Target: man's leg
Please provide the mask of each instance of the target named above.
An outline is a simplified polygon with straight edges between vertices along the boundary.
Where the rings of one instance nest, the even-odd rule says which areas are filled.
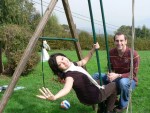
[[[101,76],[103,84],[104,85],[108,84],[109,82],[107,78],[107,74],[103,73],[101,73]],[[99,84],[100,78],[99,73],[94,73],[96,74],[92,75],[93,79],[96,79],[94,80],[98,81]]]
[[[130,82],[130,79],[128,78],[123,78],[121,79],[117,81],[116,80],[119,89],[120,91],[119,107],[121,109],[122,109],[126,108],[128,103],[129,97]],[[132,90],[135,89],[136,85],[135,81],[133,79],[131,84]]]

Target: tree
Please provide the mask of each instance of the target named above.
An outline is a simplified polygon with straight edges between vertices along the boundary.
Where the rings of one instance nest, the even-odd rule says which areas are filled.
[[[136,38],[140,38],[141,33],[141,29],[139,28],[135,28],[135,36]]]
[[[143,24],[142,28],[137,27],[139,28],[135,28],[135,38],[149,38],[150,36],[150,29],[149,29],[144,25]],[[117,31],[117,32],[121,32],[125,34],[128,38],[131,38],[132,34],[132,26],[126,26],[124,25],[120,27]]]
[[[57,18],[55,14],[53,14],[49,19],[44,29],[44,34],[47,35],[51,35],[51,37],[53,36],[57,36],[60,34],[58,33],[62,33],[60,32],[64,29],[63,28],[59,23]]]
[[[21,25],[26,24],[30,24],[34,14],[36,14],[36,11],[34,7],[33,8],[33,3],[32,3],[28,0],[0,0],[0,24],[16,24]]]
[[[34,13],[36,14],[32,15],[29,26],[30,26],[31,29],[35,30],[41,18],[41,17],[40,13]]]
[[[140,38],[141,37],[142,38],[146,38],[150,37],[150,31],[147,27],[146,29],[146,26],[144,25],[141,30]]]
[[[64,24],[62,26],[66,31],[70,31],[70,29],[68,25]]]
[[[132,27],[131,26],[127,26],[123,25],[117,30],[117,32],[121,32],[124,33],[129,39],[132,35]]]
[[[91,36],[88,32],[84,31],[81,31],[79,35],[79,39],[81,46],[81,48],[87,49],[91,49],[91,46],[93,42],[93,40]]]

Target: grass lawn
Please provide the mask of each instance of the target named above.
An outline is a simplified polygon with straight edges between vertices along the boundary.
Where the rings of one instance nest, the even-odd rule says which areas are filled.
[[[91,106],[87,106],[80,103],[77,98],[73,90],[66,96],[57,100],[52,102],[53,101],[42,100],[38,98],[35,96],[40,92],[37,90],[43,86],[42,71],[42,66],[40,62],[30,74],[29,72],[28,76],[21,76],[17,84],[17,86],[21,86],[25,87],[24,89],[20,90],[14,91],[5,108],[3,113],[61,113],[95,113],[92,108]],[[150,85],[149,81],[150,77],[150,52],[148,51],[139,51],[140,57],[141,59],[139,73],[138,72],[139,82],[138,87],[133,91],[132,96],[132,113],[150,113],[150,104],[149,100],[150,94],[150,89],[149,85]],[[52,73],[47,63],[45,61],[44,66],[45,84],[55,95],[63,86],[63,85],[57,82],[55,77]],[[97,64],[95,54],[94,55],[87,65],[86,67],[90,74],[92,74],[97,71]],[[102,72],[106,72],[106,63],[107,65],[106,53],[105,51],[101,51],[99,52],[101,69]],[[56,51],[51,51],[50,54],[54,52],[61,52],[66,54],[71,60],[76,61],[77,61],[77,56],[75,51],[58,51],[54,50]],[[61,101],[65,100],[65,99],[69,101],[72,107],[68,110],[64,110],[60,109],[60,105]],[[7,77],[2,75],[0,75],[0,86],[9,84],[11,80],[11,77]],[[0,97],[1,99],[4,93],[5,92],[0,92]],[[84,51],[84,55],[86,55],[87,51]]]

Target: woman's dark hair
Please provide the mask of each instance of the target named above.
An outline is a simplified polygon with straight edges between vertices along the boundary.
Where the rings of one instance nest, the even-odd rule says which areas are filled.
[[[50,56],[50,57],[48,61],[50,67],[54,74],[61,78],[62,80],[64,78],[64,74],[63,71],[58,68],[58,65],[56,61],[56,57],[58,56],[62,56],[66,57],[64,54],[60,53],[55,53],[51,55]]]

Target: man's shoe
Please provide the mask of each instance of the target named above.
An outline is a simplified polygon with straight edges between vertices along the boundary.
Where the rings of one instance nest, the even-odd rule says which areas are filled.
[[[122,113],[126,108],[127,107],[123,108],[118,107],[114,108],[114,111],[118,113]]]

